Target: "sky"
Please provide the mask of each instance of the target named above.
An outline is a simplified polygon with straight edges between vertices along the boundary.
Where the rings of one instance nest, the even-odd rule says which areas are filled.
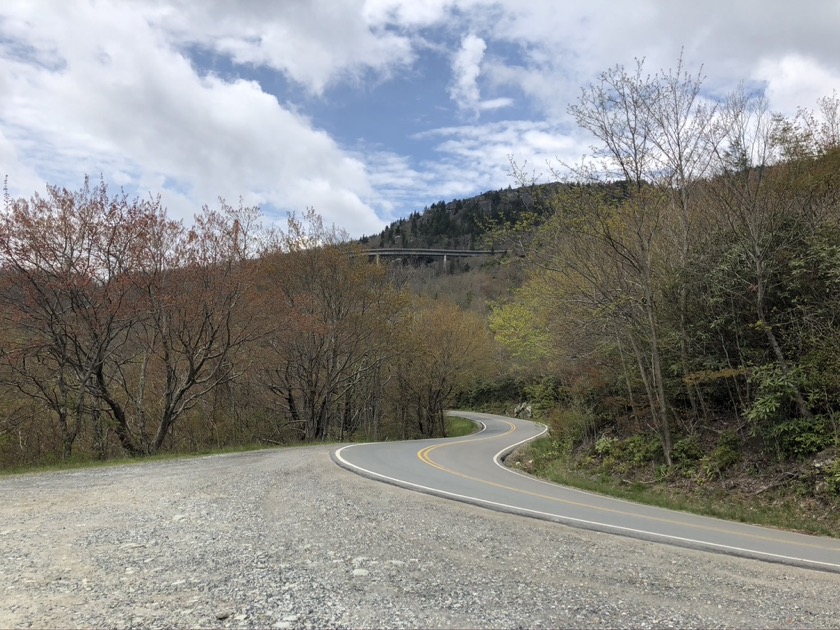
[[[86,174],[135,196],[161,195],[171,217],[188,221],[205,204],[215,206],[219,198],[261,207],[268,221],[282,223],[288,214],[310,208],[354,237],[379,232],[386,224],[440,200],[448,201],[514,185],[510,160],[544,178],[550,164],[576,160],[588,151],[592,140],[575,127],[567,109],[598,73],[619,64],[630,68],[641,58],[650,73],[675,67],[681,51],[686,69],[704,74],[704,97],[718,99],[741,84],[765,93],[773,110],[790,115],[840,88],[840,0],[495,0],[0,0],[0,171],[12,195],[27,197],[51,184],[78,190]]]

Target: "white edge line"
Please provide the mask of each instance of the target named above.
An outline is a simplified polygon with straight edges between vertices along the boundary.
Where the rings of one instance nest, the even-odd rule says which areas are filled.
[[[774,559],[780,561],[792,562],[807,566],[817,565],[835,570],[840,569],[840,564],[824,562],[725,545],[711,542],[658,533],[566,516],[515,506],[451,492],[414,483],[375,472],[349,462],[341,455],[342,451],[359,445],[355,444],[339,448],[333,454],[346,468],[362,472],[369,476],[382,479],[399,486],[408,486],[428,493],[450,497],[469,503],[485,505],[516,513],[524,513],[562,523],[575,523],[597,531],[614,530],[630,536],[648,540],[668,540],[681,543],[691,548],[713,548],[738,553],[744,556],[753,558],[757,557]],[[548,430],[544,424],[544,431],[501,450],[494,457],[494,462],[510,471],[496,460],[500,455],[542,435]]]
[[[565,490],[572,493],[629,505],[645,507],[655,510],[664,510],[682,515],[699,517],[706,520],[715,521],[726,525],[730,525],[757,530],[765,534],[769,531],[781,534],[789,534],[807,539],[825,539],[823,537],[797,532],[791,532],[783,530],[777,530],[763,526],[745,522],[728,520],[718,517],[668,509],[642,503],[605,494],[589,491],[539,478],[524,472],[505,465],[502,458],[512,453],[514,449],[529,440],[525,440],[515,444],[507,449],[503,449],[496,454],[493,460],[495,464],[505,471],[533,482],[551,487],[561,487]],[[535,439],[545,434],[549,430],[542,422],[530,421],[536,424],[546,427],[544,431],[530,439]],[[776,538],[780,542],[787,542],[780,538]],[[829,566],[840,566],[832,564]]]

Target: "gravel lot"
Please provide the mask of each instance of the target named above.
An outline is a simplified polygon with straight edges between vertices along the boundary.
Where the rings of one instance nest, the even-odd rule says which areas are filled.
[[[318,627],[704,627],[838,627],[840,623],[840,576],[588,532],[500,513],[415,493],[361,478],[332,464],[326,446],[256,452],[107,468],[0,478],[0,627]]]

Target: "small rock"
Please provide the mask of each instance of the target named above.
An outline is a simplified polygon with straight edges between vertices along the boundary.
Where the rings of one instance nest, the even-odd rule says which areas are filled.
[[[231,611],[227,610],[220,610],[215,613],[216,620],[224,620],[230,617],[232,613]]]
[[[358,568],[353,570],[353,573],[352,573],[354,577],[363,577],[368,575],[369,571],[365,569]]]
[[[172,520],[176,522],[182,521],[183,520],[187,518],[187,514],[178,514],[174,515]]]
[[[292,628],[293,626],[292,622],[286,621],[279,621],[273,625],[273,629],[274,628],[282,630],[287,630]]]

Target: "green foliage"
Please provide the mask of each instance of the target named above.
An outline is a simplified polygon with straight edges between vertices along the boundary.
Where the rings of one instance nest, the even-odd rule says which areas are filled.
[[[531,463],[529,467],[533,470],[542,470],[566,459],[570,454],[564,442],[560,440],[548,438],[549,439],[540,439],[530,444],[527,448],[528,455],[531,459]]]
[[[543,220],[544,207],[534,207],[534,194],[548,194],[559,186],[555,182],[523,188],[489,191],[468,199],[455,199],[449,202],[442,200],[427,206],[422,213],[413,211],[407,219],[400,219],[385,227],[380,234],[367,239],[372,247],[406,246],[408,234],[413,246],[433,248],[442,247],[475,249],[477,243],[484,239],[493,240],[493,233],[501,226],[514,226],[524,222],[531,226],[538,224]]]
[[[561,398],[561,386],[556,378],[548,377],[544,377],[537,382],[524,387],[524,395],[532,404],[535,412],[544,412],[552,408],[557,405]]]
[[[520,302],[493,306],[489,321],[490,327],[496,338],[514,357],[523,361],[539,361],[546,357],[550,346],[548,333],[539,324],[532,309]]]
[[[703,451],[696,435],[691,435],[677,441],[674,445],[672,453],[672,457],[675,464],[682,465],[688,464],[695,462],[703,457]]]
[[[510,376],[494,380],[484,379],[475,379],[457,393],[455,403],[459,408],[495,410],[500,411],[509,405],[511,401],[519,401],[523,396],[523,386],[520,380]]]
[[[836,444],[837,440],[832,423],[824,416],[816,416],[810,419],[793,419],[778,423],[766,430],[765,435],[780,460],[795,459],[800,459],[810,456]]]
[[[837,219],[840,151],[835,138],[821,147],[806,128],[771,117],[760,100],[742,92],[730,96],[714,113],[695,101],[701,86],[665,72],[657,74],[635,73],[616,67],[585,88],[570,114],[601,141],[592,148],[594,160],[572,172],[575,180],[544,203],[550,215],[529,238],[511,228],[508,240],[522,243],[531,274],[526,285],[514,297],[523,317],[510,310],[505,332],[522,331],[529,316],[550,334],[550,357],[528,352],[527,335],[507,336],[522,361],[553,363],[542,373],[564,373],[565,392],[574,402],[597,413],[598,423],[610,424],[610,432],[591,438],[576,454],[587,470],[624,479],[652,474],[660,460],[658,435],[668,445],[668,432],[678,437],[658,477],[673,484],[722,490],[724,477],[740,478],[747,468],[769,475],[794,467],[795,461],[837,443],[837,429],[829,425],[840,409],[840,226]],[[670,154],[652,138],[682,137],[675,150],[692,146],[690,159],[707,167],[676,183],[671,176],[689,155]],[[741,419],[748,420],[752,433],[718,432],[721,427],[742,426]],[[721,134],[723,145],[709,143],[704,124]],[[759,137],[768,143],[755,152]],[[675,169],[662,168],[670,159]],[[634,133],[644,127],[652,134]]]
[[[757,496],[752,493],[745,495],[720,490],[711,483],[705,484],[699,489],[696,484],[682,486],[664,485],[673,479],[671,470],[664,464],[657,467],[654,483],[627,483],[623,480],[604,475],[595,476],[586,458],[568,457],[552,439],[537,440],[523,449],[517,459],[528,463],[527,470],[531,473],[558,483],[594,492],[652,505],[744,522],[808,532],[820,535],[837,536],[840,531],[837,510],[824,514],[806,509],[800,497],[782,498],[765,493]],[[829,488],[840,495],[840,462],[832,471],[834,481],[829,480]],[[837,505],[835,500],[828,505]]]
[[[726,430],[720,436],[717,446],[711,454],[702,458],[699,463],[702,474],[706,479],[710,479],[714,477],[721,478],[724,472],[740,460],[741,456],[740,452],[741,442],[738,436],[734,431]]]
[[[831,467],[826,470],[827,476],[826,480],[827,484],[827,490],[834,495],[840,495],[840,458],[838,458]]]
[[[590,410],[581,407],[571,406],[569,407],[556,408],[549,413],[548,419],[551,435],[554,436],[563,453],[571,453],[574,448],[593,439],[601,422],[597,416]]]
[[[601,457],[606,457],[615,453],[619,442],[617,438],[608,436],[603,436],[598,439],[593,448],[594,452]]]
[[[624,450],[631,461],[637,466],[641,466],[648,463],[655,462],[662,454],[660,441],[658,437],[644,434],[638,434],[624,441]]]
[[[663,455],[659,436],[643,433],[624,439],[606,436],[599,438],[593,447],[593,452],[601,459],[602,469],[612,472],[622,472],[646,466],[659,461]]]
[[[474,422],[465,418],[447,415],[445,419],[446,431],[447,437],[459,437],[472,434],[476,432],[478,428]]]
[[[757,395],[751,407],[746,413],[746,418],[752,422],[758,424],[776,422],[782,419],[793,401],[796,391],[803,386],[802,370],[798,368],[785,371],[776,362],[754,368],[749,377],[750,382],[757,386]]]

